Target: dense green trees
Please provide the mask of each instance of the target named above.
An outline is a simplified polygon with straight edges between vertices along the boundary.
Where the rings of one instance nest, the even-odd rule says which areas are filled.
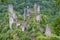
[[[59,6],[60,6],[59,2],[60,4],[60,0],[13,0],[15,1],[11,0],[8,0],[4,2],[0,2],[0,40],[32,40],[30,39],[39,40],[60,40],[60,30],[59,32],[60,28],[60,17],[59,19],[60,15],[60,11],[59,13],[60,9]],[[36,3],[40,5],[41,13],[40,11],[41,21],[38,25],[39,25],[43,28],[45,29],[45,27],[47,23],[50,24],[50,25],[52,29],[52,36],[50,37],[46,37],[44,33],[41,33],[39,29],[40,27],[37,28],[37,24],[35,19],[35,15],[34,13],[34,17],[32,17],[29,21],[27,20],[28,25],[29,24],[26,30],[28,31],[22,32],[22,31],[20,26],[16,28],[16,26],[17,25],[13,24],[13,30],[12,32],[9,28],[9,20],[8,22],[9,18],[8,20],[9,16],[8,13],[9,15],[7,8],[8,8],[8,4],[13,4],[14,6],[14,11],[16,12],[17,16],[21,23],[22,23],[23,19],[23,13],[24,7],[25,9],[27,5],[31,7],[29,8],[33,8],[33,4]],[[34,30],[36,31],[32,31],[33,28],[36,28]],[[56,5],[57,5],[57,6],[56,7]]]
[[[60,23],[59,25],[60,21],[60,18],[58,18],[60,17],[56,18],[52,24],[53,30],[54,28],[54,33],[58,35],[59,37],[60,33],[59,35],[60,31],[59,32],[60,28]]]

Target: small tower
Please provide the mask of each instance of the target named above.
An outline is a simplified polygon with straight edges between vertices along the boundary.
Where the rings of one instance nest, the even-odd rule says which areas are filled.
[[[28,21],[30,18],[31,8],[30,10],[29,6],[27,6],[27,17]]]
[[[27,6],[27,14],[29,14],[30,10],[29,6]]]

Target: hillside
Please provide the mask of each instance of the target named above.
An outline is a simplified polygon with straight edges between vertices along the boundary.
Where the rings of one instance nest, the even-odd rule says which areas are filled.
[[[55,2],[55,0],[15,0],[13,1],[13,0],[7,0],[3,2],[0,2],[0,40],[60,40],[60,31],[59,30],[60,30],[60,18],[59,17],[60,17],[60,8],[55,6],[55,3],[54,2]],[[13,30],[10,30],[10,28],[9,28],[9,11],[8,11],[8,6],[9,4],[12,4],[14,8],[13,9],[16,15],[17,15],[18,22],[20,23],[21,26],[19,26],[17,27],[16,24],[13,24],[12,27]],[[36,3],[37,4],[39,5],[40,8],[40,11],[38,15],[40,16],[40,19],[37,19],[41,21],[38,21],[36,20],[36,12],[33,9],[34,8],[34,4]],[[29,8],[31,8],[32,9],[32,12],[29,15],[28,14],[26,20],[24,20],[24,16],[23,16],[24,15],[24,9],[27,9],[27,6],[29,6]],[[27,25],[25,31],[22,31],[22,24],[23,22],[26,22]],[[50,32],[49,31],[51,31],[51,35],[50,36],[46,36],[50,34]],[[45,34],[47,30],[47,35]],[[27,18],[30,17],[30,19]],[[47,27],[47,24],[48,24],[48,27]],[[24,26],[24,24],[23,25]],[[51,27],[49,28],[49,27]],[[50,28],[52,28],[50,29]]]

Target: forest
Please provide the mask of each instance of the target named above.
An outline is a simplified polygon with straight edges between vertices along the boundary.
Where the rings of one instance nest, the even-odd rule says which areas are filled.
[[[0,0],[0,40],[60,40],[60,0]]]

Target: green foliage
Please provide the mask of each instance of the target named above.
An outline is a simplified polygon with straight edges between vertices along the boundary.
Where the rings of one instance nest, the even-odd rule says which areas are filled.
[[[57,10],[59,7],[60,0],[56,0],[55,5],[54,5],[54,2],[55,0],[53,1],[52,0],[15,0],[13,1],[13,0],[7,0],[6,2],[2,3],[2,2],[0,2],[0,40],[31,40],[31,39],[34,39],[34,40],[60,40],[60,31],[59,30],[60,30],[60,18],[59,17],[60,17],[60,12],[59,12],[60,10]],[[41,16],[41,22],[37,22],[36,19],[35,19],[36,17],[35,16],[37,15],[35,13],[33,15],[31,14],[30,16],[32,15],[31,19],[26,21],[27,22],[28,26],[26,27],[27,28],[27,31],[26,32],[22,32],[20,25],[19,27],[16,27],[16,25],[15,24],[13,24],[13,30],[12,31],[9,29],[9,19],[8,18],[9,18],[9,13],[7,11],[9,10],[7,9],[8,8],[8,4],[13,4],[14,5],[14,12],[15,12],[18,18],[18,20],[21,23],[23,22],[23,10],[24,10],[24,8],[26,8],[27,4],[28,6],[33,7],[33,4],[36,3],[40,5],[40,8],[41,8],[41,13],[40,13],[40,16]],[[40,27],[43,27],[44,29],[47,23],[51,24],[52,27],[52,34],[56,34],[51,36],[51,37],[46,37],[45,34],[40,32],[39,28],[40,29]],[[55,6],[55,5],[58,5],[58,6]],[[34,28],[34,31],[32,30]],[[16,11],[18,11],[16,12]],[[53,22],[51,23],[51,22]],[[57,8],[58,7],[58,8]],[[38,25],[37,25],[38,24]],[[37,26],[38,26],[38,27]]]
[[[56,18],[54,22],[52,24],[54,31],[55,34],[59,36],[60,36],[59,32],[60,33],[59,29],[60,31],[60,18]]]
[[[57,8],[58,7],[59,9],[60,4],[60,0],[55,0],[55,4]]]
[[[29,29],[27,29],[28,31],[25,32],[22,32],[21,27],[16,27],[16,25],[13,25],[13,31],[12,31],[9,29],[9,23],[8,23],[8,13],[7,12],[6,13],[0,13],[2,18],[0,19],[1,20],[0,23],[2,24],[0,25],[0,40],[30,40],[31,34],[32,34],[32,36],[33,36],[31,39],[35,39],[35,40],[56,40],[57,39],[60,40],[59,36],[57,37],[57,36],[53,37],[54,35],[52,37],[47,37],[44,35],[44,33],[42,33],[39,31],[39,27],[37,28],[37,23],[36,23],[36,20],[35,17],[32,17],[29,21],[27,20],[27,22],[29,25],[27,28]],[[54,34],[60,35],[59,33],[60,33],[59,30],[60,30],[58,25],[59,25],[60,22],[60,19],[58,18],[55,20],[55,22],[53,23],[53,29],[55,30],[53,32]],[[43,21],[42,24],[40,22],[39,25],[41,25],[41,27],[43,27],[43,25],[45,25],[46,24],[46,21],[44,19],[49,20],[47,16],[42,14],[40,15],[41,16],[41,20]],[[23,21],[23,15],[22,14],[19,14],[19,12],[16,12],[17,16],[21,23]],[[35,31],[32,31],[32,28],[34,28]],[[56,25],[57,25],[57,29],[56,29]],[[45,24],[44,21],[45,21]],[[35,16],[35,15],[34,15]],[[46,17],[45,16],[46,16]],[[44,17],[45,17],[45,18]],[[46,18],[47,18],[47,19]],[[42,19],[43,19],[43,20]],[[45,27],[45,26],[44,26]],[[26,33],[27,32],[27,33]],[[58,32],[58,33],[57,33]],[[34,37],[34,38],[33,37]]]

